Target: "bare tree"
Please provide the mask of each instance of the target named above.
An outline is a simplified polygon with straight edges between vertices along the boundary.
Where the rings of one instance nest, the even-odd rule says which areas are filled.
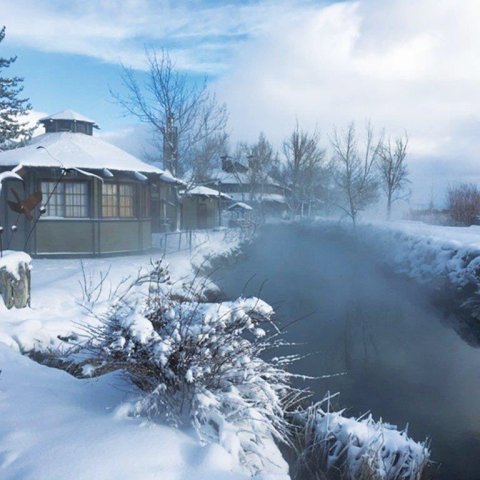
[[[211,181],[212,176],[212,172],[214,168],[219,166],[219,159],[223,156],[227,154],[228,148],[228,136],[225,132],[208,136],[195,147],[193,151],[192,174],[190,180],[196,184],[200,184]]]
[[[382,139],[375,140],[373,128],[369,123],[366,127],[365,147],[363,153],[359,150],[355,126],[352,122],[347,129],[340,135],[335,128],[331,142],[333,153],[332,166],[333,176],[339,195],[338,201],[334,204],[343,211],[351,220],[355,228],[359,213],[372,203],[378,198],[378,179],[375,168],[382,148]]]
[[[477,224],[480,216],[480,191],[476,184],[464,184],[449,188],[447,194],[447,206],[451,218],[456,224],[467,225]]]
[[[408,142],[408,138],[406,135],[405,138],[400,137],[395,140],[394,146],[390,139],[380,147],[378,158],[378,168],[380,185],[387,198],[387,218],[390,219],[392,206],[395,201],[408,198],[410,192],[406,192],[407,186],[410,182],[408,178],[408,169],[406,163],[406,159]]]
[[[148,68],[146,80],[141,84],[132,68],[123,67],[122,78],[125,93],[111,92],[115,100],[129,113],[151,126],[155,137],[155,145],[159,144],[159,137],[163,142],[163,159],[165,167],[169,167],[175,175],[193,165],[195,149],[201,142],[224,133],[228,117],[226,104],[219,104],[214,94],[209,91],[206,80],[199,84],[192,82],[188,75],[177,70],[173,61],[164,49],[158,55],[155,51],[147,50],[146,57]]]
[[[261,202],[263,196],[266,192],[267,186],[271,181],[270,176],[271,171],[278,159],[273,147],[262,131],[259,136],[258,141],[254,144],[247,146],[248,151],[247,155],[248,163],[248,167],[247,175],[250,186],[250,199],[253,201]]]
[[[283,152],[286,160],[285,177],[287,183],[290,189],[290,196],[291,206],[294,212],[304,215],[306,206],[310,211],[312,203],[318,200],[325,163],[325,150],[320,147],[320,134],[316,131],[312,134],[301,129],[297,121],[296,126],[288,138],[284,141],[283,148]]]

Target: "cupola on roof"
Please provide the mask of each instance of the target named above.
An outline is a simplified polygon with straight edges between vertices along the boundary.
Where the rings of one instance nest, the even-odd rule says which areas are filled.
[[[70,109],[67,109],[60,112],[41,118],[39,121],[43,123],[49,120],[72,120],[90,123],[96,126],[96,122],[88,118],[81,114]]]
[[[46,133],[66,132],[79,133],[90,135],[93,133],[93,128],[99,128],[95,121],[92,120],[73,110],[68,109],[42,118],[38,121],[45,126]]]

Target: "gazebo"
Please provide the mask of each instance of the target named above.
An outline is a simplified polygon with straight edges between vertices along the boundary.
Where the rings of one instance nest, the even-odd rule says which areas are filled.
[[[11,249],[26,251],[34,255],[96,255],[141,252],[151,248],[151,232],[161,225],[176,228],[178,215],[172,208],[177,197],[175,189],[184,184],[165,171],[144,162],[123,150],[94,136],[92,131],[98,128],[97,123],[69,109],[40,119],[46,133],[33,138],[26,146],[0,153],[0,172],[16,168],[24,183],[10,178],[4,183],[0,198],[0,224],[3,228],[3,244]],[[28,199],[40,199],[41,193],[41,199],[31,212],[31,216],[19,211]]]

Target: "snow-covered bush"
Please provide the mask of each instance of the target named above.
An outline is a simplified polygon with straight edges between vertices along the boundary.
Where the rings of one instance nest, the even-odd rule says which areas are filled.
[[[426,442],[419,443],[409,438],[406,431],[400,431],[394,426],[373,419],[371,415],[358,419],[345,417],[342,412],[333,412],[328,408],[325,412],[322,408],[324,401],[294,415],[294,421],[297,425],[297,447],[300,452],[296,467],[296,478],[338,478],[346,480],[422,480],[431,455]]]
[[[187,298],[181,299],[169,281],[168,270],[159,261],[149,274],[138,277],[132,286],[103,313],[97,313],[101,325],[89,327],[92,334],[86,348],[94,355],[91,364],[100,372],[123,369],[131,381],[145,393],[132,407],[132,412],[175,425],[193,425],[202,441],[217,441],[234,455],[253,473],[261,471],[269,460],[268,447],[274,439],[284,442],[288,439],[288,426],[283,412],[300,393],[289,385],[290,375],[283,368],[282,358],[274,362],[266,362],[259,355],[273,345],[266,332],[272,328],[273,309],[258,298],[240,298],[235,301],[219,303],[201,303]]]

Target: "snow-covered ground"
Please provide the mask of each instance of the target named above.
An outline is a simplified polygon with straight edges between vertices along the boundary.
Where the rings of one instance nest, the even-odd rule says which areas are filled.
[[[127,277],[135,277],[139,269],[147,269],[151,261],[163,257],[163,252],[142,255],[78,259],[35,259],[32,263],[32,308],[20,310],[7,310],[0,300],[0,341],[18,351],[27,351],[36,348],[43,350],[49,346],[54,347],[60,344],[58,336],[66,337],[78,329],[78,323],[84,321],[86,312],[82,304],[82,284],[84,284],[84,273],[88,283],[99,284],[102,275],[108,274],[103,287],[104,294],[108,293],[110,287],[115,288],[121,280]],[[202,264],[209,255],[221,255],[238,246],[238,237],[232,234],[225,240],[226,231],[218,231],[197,235],[195,246],[191,256],[188,250],[167,254],[166,259],[170,266],[173,282],[191,279],[195,274],[194,267]]]
[[[359,228],[360,235],[377,249],[384,260],[396,270],[422,283],[429,283],[438,284],[447,280],[454,288],[461,288],[470,283],[480,288],[480,226],[462,227],[453,227],[429,225],[420,222],[406,221],[396,222],[363,224]]]
[[[111,374],[92,380],[79,380],[63,371],[42,366],[0,343],[0,364],[2,371],[0,375],[0,478],[5,480],[128,479],[134,480],[161,479],[169,480],[194,479],[243,479],[248,477],[240,472],[224,449],[214,444],[201,447],[193,435],[152,423],[145,423],[122,414],[121,405],[131,387],[127,386],[118,374]]]
[[[135,277],[139,269],[145,268],[162,254],[91,259],[35,259],[33,263],[32,308],[8,311],[0,301],[0,478],[8,480],[50,480],[71,478],[80,479],[131,480],[142,479],[246,479],[251,477],[231,452],[217,444],[201,445],[192,431],[178,430],[129,416],[131,401],[138,394],[120,373],[113,373],[90,379],[77,379],[62,371],[38,364],[21,353],[35,349],[44,352],[63,344],[59,338],[81,331],[81,324],[90,319],[82,304],[82,283],[95,285],[109,272],[103,284],[103,296],[126,276]],[[474,260],[480,257],[480,229],[453,229],[410,223],[362,225],[360,231],[366,240],[372,242],[382,256],[413,277],[428,280],[446,272],[459,284]],[[217,231],[196,238],[192,258],[189,247],[181,252],[167,254],[172,280],[178,284],[195,276],[199,266],[208,262],[208,255],[219,256],[235,251],[241,239],[227,231]],[[254,478],[288,480],[288,466],[272,442],[265,454],[271,462],[269,470]],[[357,420],[347,419],[353,425]]]
[[[193,434],[129,417],[122,406],[135,393],[120,375],[115,373],[93,379],[79,380],[63,371],[43,366],[20,354],[30,349],[46,350],[61,343],[57,336],[67,336],[78,330],[78,324],[88,318],[81,302],[83,277],[98,283],[102,271],[109,273],[103,289],[107,292],[110,284],[114,286],[124,277],[136,274],[139,268],[145,268],[156,255],[132,256],[83,260],[83,270],[79,259],[34,259],[32,275],[32,308],[8,311],[0,300],[0,478],[5,480],[116,479],[140,480],[153,479],[245,479],[250,477],[226,450],[215,444],[201,446]],[[200,265],[208,255],[224,254],[238,245],[238,239],[225,237],[225,232],[216,232],[199,239],[192,260],[187,252],[168,254],[167,258],[174,282],[195,275],[192,264]],[[288,468],[276,448],[272,447],[272,458],[277,458],[279,466],[261,478],[288,479]]]

